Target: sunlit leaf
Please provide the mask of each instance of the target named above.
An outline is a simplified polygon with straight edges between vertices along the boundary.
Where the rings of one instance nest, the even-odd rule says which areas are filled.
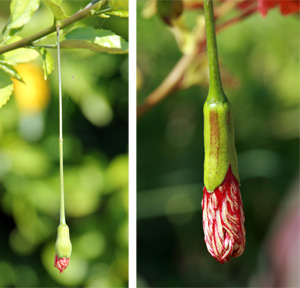
[[[0,69],[7,73],[8,74],[12,77],[24,83],[23,79],[21,77],[16,70],[8,61],[0,60]]]
[[[119,17],[128,17],[128,1],[126,0],[112,0],[108,1],[108,4],[111,9],[110,11],[106,12],[106,14],[107,14]]]
[[[52,12],[56,20],[61,20],[69,17],[65,14],[65,13],[61,6],[61,0],[44,0],[45,4],[48,5]]]
[[[122,10],[114,10],[116,11],[106,12],[106,14],[107,14],[119,17],[126,17],[126,19],[129,15],[128,11]]]
[[[61,43],[61,48],[82,48],[87,49],[98,52],[105,52],[115,54],[121,54],[128,53],[128,43],[121,37],[108,30],[96,29],[89,27],[82,27],[74,29],[65,35],[65,39]]]
[[[13,50],[3,54],[5,60],[15,64],[29,62],[37,58],[38,57],[38,53],[34,50],[29,48],[18,48],[20,49]]]
[[[13,83],[10,78],[11,78],[11,76],[2,70],[0,68],[0,108],[7,103],[7,102],[13,91]]]
[[[52,57],[50,53],[43,47],[37,47],[36,49],[40,54],[43,60],[43,65],[42,65],[44,72],[44,76],[45,80],[47,79],[48,75],[50,75],[54,67],[54,62]]]
[[[128,0],[109,0],[108,3],[108,4],[111,8],[112,11],[127,11],[128,13]]]
[[[8,52],[7,52],[2,55],[4,60],[11,63],[11,64],[15,65],[19,63],[22,63],[29,62],[37,58],[39,54],[38,53],[35,49],[29,48],[20,48],[18,49],[12,50]],[[16,35],[16,36],[11,37],[6,43],[7,44],[13,43],[22,39],[22,37]]]
[[[13,35],[17,33],[30,19],[35,11],[38,9],[40,1],[38,0],[12,0],[10,7],[10,10],[11,14],[8,22],[6,27],[6,31],[9,35]]]

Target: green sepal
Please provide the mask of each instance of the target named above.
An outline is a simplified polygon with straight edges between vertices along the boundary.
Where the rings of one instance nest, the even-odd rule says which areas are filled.
[[[204,105],[204,144],[205,150],[204,173],[204,184],[208,192],[213,192],[216,188],[222,184],[228,170],[229,166],[231,166],[231,170],[239,184],[240,182],[238,172],[238,165],[234,139],[234,131],[230,104],[224,94],[224,97],[219,97],[220,100],[216,101],[214,97],[208,97]],[[209,100],[213,98],[215,100]]]
[[[58,258],[70,258],[72,250],[72,245],[70,240],[69,231],[69,227],[66,225],[59,225],[57,231],[57,238],[55,246],[56,256],[57,254]]]

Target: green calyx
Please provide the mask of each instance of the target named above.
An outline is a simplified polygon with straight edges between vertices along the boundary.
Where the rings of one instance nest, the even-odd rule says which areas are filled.
[[[207,100],[204,105],[204,144],[205,150],[204,173],[204,184],[208,192],[213,192],[217,187],[221,185],[225,177],[230,165],[233,174],[239,183],[238,164],[234,141],[234,131],[230,104],[224,94],[224,98],[220,101],[209,101],[210,97],[208,96]]]
[[[56,254],[59,258],[70,258],[72,250],[72,245],[70,240],[69,231],[69,227],[66,225],[59,225],[57,231],[57,238],[55,246]]]

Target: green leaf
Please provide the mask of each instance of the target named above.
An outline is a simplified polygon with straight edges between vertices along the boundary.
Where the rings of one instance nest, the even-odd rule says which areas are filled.
[[[9,34],[10,36],[15,34],[22,29],[23,26],[29,21],[33,14],[38,8],[39,6],[40,0],[12,0],[10,7],[10,12],[11,14],[9,20],[7,24],[5,33]]]
[[[167,1],[157,1],[157,11],[162,20],[167,24],[171,26],[173,25],[172,22],[178,18],[182,13],[183,9],[183,4],[182,0],[169,0]]]
[[[19,63],[22,63],[29,62],[37,58],[39,54],[34,49],[30,48],[21,48],[13,50],[12,50],[1,55],[5,61],[9,62],[10,64],[15,65]],[[22,37],[16,35],[10,38],[9,38],[6,44],[9,44],[20,40]]]
[[[115,11],[119,10],[128,11],[128,0],[109,0],[108,3],[108,4],[111,8],[111,10],[117,10]]]
[[[110,0],[109,2],[108,0],[108,4],[111,8],[111,11],[105,13],[108,14],[120,17],[128,17],[128,0]]]
[[[38,54],[34,49],[26,48],[18,48],[20,49],[13,50],[3,54],[4,59],[13,64],[14,65],[21,63],[29,62],[37,58]]]
[[[97,52],[105,52],[115,54],[121,54],[128,53],[128,43],[124,39],[110,31],[104,30],[94,29],[90,27],[81,27],[70,31],[65,35],[65,39],[61,43],[61,48],[82,48],[91,50]]]
[[[13,91],[13,83],[11,79],[10,80],[11,76],[2,70],[0,70],[0,108],[7,103],[7,102]]]
[[[48,5],[52,12],[55,18],[55,19],[60,20],[70,17],[68,16],[67,16],[61,6],[61,0],[44,0],[45,4]]]
[[[119,17],[127,17],[127,19],[129,15],[128,11],[122,10],[114,10],[116,11],[106,12],[106,14],[107,14]]]
[[[43,47],[36,47],[36,49],[39,53],[41,56],[43,60],[43,65],[42,65],[44,72],[44,76],[45,80],[47,79],[48,75],[50,75],[54,67],[54,62],[52,57],[50,53]]]
[[[0,69],[7,73],[7,74],[23,83],[25,82],[23,80],[16,70],[11,64],[11,63],[8,62],[3,60],[0,60]]]

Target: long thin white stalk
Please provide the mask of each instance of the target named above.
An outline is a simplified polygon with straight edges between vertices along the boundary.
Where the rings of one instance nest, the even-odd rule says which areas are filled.
[[[60,224],[64,225],[66,224],[65,215],[64,194],[64,183],[63,162],[63,129],[62,108],[62,91],[61,70],[60,49],[60,42],[59,35],[60,27],[58,23],[56,27],[57,35],[57,58],[58,64],[57,62],[58,67],[59,95],[59,151],[60,173]]]

